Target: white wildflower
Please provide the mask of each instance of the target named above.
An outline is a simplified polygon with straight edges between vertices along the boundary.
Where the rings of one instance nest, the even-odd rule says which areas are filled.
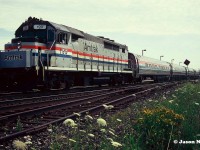
[[[175,100],[169,100],[169,103],[171,103]]]
[[[104,129],[100,129],[101,132],[105,133],[107,131]]]
[[[105,120],[101,118],[99,118],[98,117],[97,122],[99,126],[107,126],[107,124]]]
[[[199,103],[195,103],[195,105],[199,105]]]
[[[28,140],[26,139],[30,140],[29,139],[31,140],[31,136],[29,135],[25,136],[24,135],[24,139]]]
[[[78,113],[75,113],[75,111],[73,114],[79,117],[82,116]]]
[[[108,105],[109,109],[111,109],[115,107],[112,105]]]
[[[89,115],[87,115],[86,114],[85,119],[88,119],[93,120],[93,117]]]
[[[176,98],[176,95],[173,94],[172,97]]]
[[[52,132],[52,129],[47,129],[48,132]]]
[[[115,130],[111,128],[109,128],[110,131],[115,132]]]
[[[43,144],[39,141],[36,143],[39,145]]]
[[[115,147],[121,147],[122,145],[120,143],[113,141],[110,143]]]
[[[30,139],[32,138],[32,136],[28,135],[27,134],[27,138]]]
[[[94,134],[89,133],[88,136],[93,137],[94,137]]]
[[[71,127],[74,129],[77,129],[78,128],[76,123],[75,125]]]
[[[148,101],[150,102],[154,100],[150,99]]]
[[[114,136],[117,136],[111,131],[107,131]]]
[[[76,141],[72,139],[69,139],[70,142],[76,143]]]
[[[77,125],[72,119],[67,119],[62,123],[66,126],[70,126],[73,127]]]
[[[122,120],[120,119],[115,119],[119,122],[122,122]]]
[[[87,132],[84,130],[79,130],[80,132],[85,133]]]
[[[108,106],[105,104],[101,105],[106,109],[108,109]]]
[[[65,139],[68,138],[64,135],[61,135],[60,138],[61,139]]]
[[[26,141],[25,144],[30,145],[33,143],[30,141]]]
[[[109,105],[103,104],[102,106],[107,110],[114,108],[114,106],[113,105]]]
[[[31,136],[29,135],[25,136],[24,135],[24,139],[27,141],[31,141]],[[27,144],[26,141],[25,143]]]
[[[111,138],[106,138],[111,142],[113,142],[113,139]]]
[[[13,147],[18,150],[26,150],[27,148],[27,147],[26,143],[23,142],[18,140],[14,140],[13,143]]]

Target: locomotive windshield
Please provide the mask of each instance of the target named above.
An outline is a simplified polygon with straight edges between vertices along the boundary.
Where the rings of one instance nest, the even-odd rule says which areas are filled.
[[[20,30],[16,31],[16,35],[15,33],[16,38],[11,41],[14,43],[20,40],[20,41],[25,42],[37,42],[46,43],[47,39],[47,35],[46,24],[45,26],[43,25],[44,26],[40,25],[33,25],[33,27],[31,28],[27,26],[25,26]]]
[[[47,31],[43,29],[42,30],[38,30],[30,29],[29,30],[18,32],[16,34],[16,38],[11,41],[14,43],[20,40],[20,41],[25,42],[37,42],[46,43],[47,35]]]
[[[18,37],[35,37],[41,39],[46,39],[46,30],[44,31],[38,30],[36,31],[29,31],[23,32],[20,34],[16,36]]]

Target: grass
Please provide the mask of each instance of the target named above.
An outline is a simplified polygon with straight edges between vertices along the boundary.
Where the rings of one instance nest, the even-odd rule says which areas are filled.
[[[175,100],[171,103],[163,102],[163,106],[164,105],[170,108],[176,112],[182,114],[184,117],[185,118],[181,125],[180,132],[181,130],[180,136],[178,140],[193,141],[199,140],[198,139],[198,134],[200,134],[200,89],[200,85],[198,84],[187,84],[182,88],[178,89],[172,96],[171,99]],[[189,144],[185,145],[186,144],[179,144],[175,146],[178,149],[193,149],[200,148],[200,144],[196,145],[198,144],[193,145]]]
[[[120,149],[126,150],[161,149],[200,149],[200,144],[174,144],[173,140],[181,141],[179,140],[192,141],[200,140],[200,84],[194,84],[188,83],[172,92],[166,91],[161,95],[157,93],[157,98],[144,101],[138,100],[138,102],[133,104],[129,107],[114,114],[107,113],[113,109],[107,109],[98,116],[78,116],[73,125],[68,124],[58,127],[51,126],[49,144],[43,147],[55,150],[65,149],[80,150],[80,149],[87,150],[92,150],[96,149],[105,150],[115,150]],[[99,117],[105,121],[98,122]]]
[[[143,123],[140,127],[145,127],[142,129],[149,131],[151,135],[148,136],[155,137],[151,134],[157,134],[156,137],[159,137],[159,135],[163,135],[163,138],[161,137],[157,139],[151,138],[155,140],[150,143],[142,143],[143,147],[151,145],[151,146],[155,145],[157,146],[151,149],[200,149],[200,144],[184,144],[182,143],[174,144],[173,141],[176,140],[179,142],[184,141],[195,141],[200,139],[200,105],[199,107],[200,101],[200,84],[193,84],[189,83],[180,88],[176,89],[167,99],[163,96],[159,98],[159,103],[155,104],[155,101],[151,101],[148,107],[149,110],[152,114],[145,119],[150,122]],[[163,114],[158,111],[154,111],[162,108],[168,109],[170,116],[168,116],[166,112]],[[163,117],[163,122],[165,119],[165,127],[160,124],[156,123],[157,119]],[[161,141],[160,139],[166,139],[162,141],[164,143],[157,143]],[[173,127],[170,132],[170,126]],[[167,140],[170,140],[167,145]],[[154,125],[153,130],[152,129],[152,125]],[[139,132],[141,131],[136,131]]]
[[[152,109],[147,108],[143,109],[140,115],[140,117],[137,121],[136,126],[134,127],[137,132],[140,136],[141,135],[138,139],[138,141],[140,145],[140,147],[144,147],[147,149],[165,149],[169,146],[171,137],[173,139],[178,139],[179,134],[180,125],[184,118],[181,114],[177,114],[172,110],[162,106],[157,106],[156,108],[152,108]]]
[[[16,125],[16,130],[18,131],[22,131],[23,125],[21,122],[20,117],[18,117]]]

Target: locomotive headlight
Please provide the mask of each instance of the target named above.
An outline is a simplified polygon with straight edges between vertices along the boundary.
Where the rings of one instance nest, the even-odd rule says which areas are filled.
[[[17,44],[17,48],[18,50],[21,49],[21,42],[20,40]]]

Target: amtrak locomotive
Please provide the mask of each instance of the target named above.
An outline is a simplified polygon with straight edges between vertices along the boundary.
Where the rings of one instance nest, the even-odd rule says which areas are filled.
[[[12,39],[11,43],[5,44],[5,51],[0,52],[0,72],[1,88],[20,88],[31,89],[36,87],[34,86],[49,88],[67,88],[73,85],[89,85],[96,84],[98,85],[107,83],[112,85],[126,83],[139,82],[146,78],[150,78],[156,81],[164,81],[185,79],[189,77],[194,79],[198,76],[195,70],[158,60],[134,54],[128,52],[128,46],[116,42],[107,38],[94,36],[71,27],[35,18],[30,17],[15,31],[15,38]]]

